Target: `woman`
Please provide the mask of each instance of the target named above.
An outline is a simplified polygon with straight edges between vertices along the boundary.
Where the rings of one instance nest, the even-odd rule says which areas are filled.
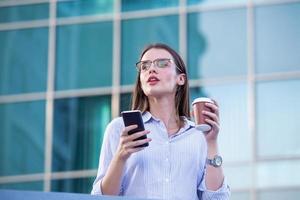
[[[137,64],[138,74],[132,100],[132,110],[142,110],[142,117],[146,130],[129,136],[128,131],[135,129],[135,125],[125,127],[121,118],[114,119],[107,127],[105,134],[100,157],[98,174],[93,186],[92,194],[121,195],[155,199],[178,199],[182,200],[211,199],[229,199],[230,191],[224,180],[221,162],[214,162],[219,156],[217,141],[219,129],[219,116],[217,104],[207,103],[206,106],[210,107],[212,111],[203,113],[211,118],[206,121],[213,127],[210,131],[204,134],[194,128],[194,123],[188,120],[190,116],[189,103],[188,82],[186,70],[184,63],[178,54],[165,44],[154,44],[149,46],[143,51]],[[141,148],[135,147],[149,142],[149,147]],[[147,134],[147,139],[139,140],[134,139]]]

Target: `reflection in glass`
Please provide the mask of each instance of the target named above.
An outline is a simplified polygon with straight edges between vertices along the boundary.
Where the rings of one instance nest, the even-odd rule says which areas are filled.
[[[193,79],[229,76],[246,75],[247,71],[247,60],[246,15],[246,9],[234,9],[236,10],[231,10],[197,13],[188,14],[188,61],[189,77]]]
[[[24,190],[43,191],[43,182],[41,181],[36,181],[34,182],[26,182],[14,183],[0,184],[0,189],[4,189],[17,190]]]
[[[69,89],[76,89],[93,87],[108,86],[112,84],[112,22],[100,22],[102,23],[88,24],[83,24],[63,26],[59,26],[57,29],[57,50],[56,57],[57,55],[56,82],[56,89],[60,90]]]
[[[53,171],[81,170],[84,169],[96,169],[98,166],[98,162],[102,140],[105,128],[111,118],[110,101],[110,96],[102,96],[100,97],[86,97],[55,100],[54,123],[53,150],[53,163],[52,167]]]
[[[258,73],[279,72],[284,71],[300,70],[300,58],[299,54],[300,50],[300,3],[291,3],[286,5],[262,6],[255,8],[255,19],[256,41],[255,45],[256,49],[256,57],[257,59],[256,63],[257,71]]]
[[[239,165],[227,167],[226,164],[227,160],[224,160],[224,173],[226,177],[226,180],[230,186],[231,189],[236,190],[243,190],[251,187],[254,178],[252,175],[252,170],[250,165],[249,164],[243,165]],[[247,193],[245,194],[244,192],[243,196],[246,195],[247,197]],[[240,195],[236,195],[238,196],[242,195],[241,193]],[[223,156],[223,151],[222,154]]]
[[[67,17],[78,16],[91,15],[95,15],[105,13],[109,13],[113,11],[113,5],[114,1],[108,0],[80,0],[73,0],[69,1],[66,1],[58,2],[57,7],[57,17]]]
[[[35,102],[30,102],[7,104],[0,104],[0,154],[0,176],[4,176],[34,173],[40,173],[44,171],[44,160],[45,118],[45,101],[33,101]]]
[[[56,192],[62,192],[81,193],[90,193],[92,188],[93,182],[95,178],[94,177],[92,178],[83,178],[69,179],[57,180],[53,180],[51,183],[51,191]]]
[[[120,111],[124,111],[132,109],[131,108],[131,93],[127,93],[125,94],[121,94],[120,103]]]
[[[225,5],[239,3],[239,4],[242,3],[247,3],[247,0],[187,0],[188,4],[191,5],[197,4],[204,5],[216,5],[220,6],[221,5]]]
[[[278,188],[282,187],[282,188],[299,186],[300,184],[300,175],[299,171],[300,167],[300,161],[298,160],[286,160],[284,161],[276,161],[262,162],[258,163],[257,168],[257,187],[260,188],[270,188],[274,187]],[[285,198],[288,199],[290,198]]]
[[[16,6],[0,7],[0,23],[4,23],[20,21],[27,21],[32,20],[45,19],[49,17],[49,4],[34,4],[30,5]]]
[[[249,200],[251,199],[250,192],[236,192],[232,191],[231,193],[230,200]]]
[[[250,134],[248,122],[247,99],[247,86],[244,84],[234,84],[232,85],[212,86],[208,86],[201,89],[193,88],[191,91],[191,100],[197,97],[209,97],[217,101],[220,111],[220,125],[219,144],[223,157],[226,162],[237,161],[249,161],[251,158],[251,144],[252,138]]]
[[[300,195],[300,190],[294,189],[288,189],[284,188],[286,189],[280,189],[264,191],[259,191],[257,197],[258,200],[281,200],[294,199],[298,199]]]
[[[10,94],[34,92],[44,92],[46,89],[47,67],[48,47],[48,28],[39,28],[37,29],[28,29],[5,31],[0,31],[0,95],[6,94]]]
[[[145,46],[151,43],[161,42],[171,46],[174,49],[178,51],[179,47],[178,46],[178,15],[173,15],[171,16],[157,17],[140,19],[128,20],[122,22],[122,43],[121,72],[121,84],[124,85],[133,84],[135,81],[137,72],[136,71],[135,64],[139,59],[139,55]]]
[[[149,0],[145,1],[137,0],[121,0],[122,4],[121,3],[122,9],[122,11],[130,11],[148,9],[162,8],[178,6],[179,0]]]
[[[258,154],[260,157],[271,156],[287,156],[300,155],[300,145],[299,147],[300,136],[299,131],[300,127],[299,123],[300,119],[300,92],[300,80],[287,80],[289,81],[266,82],[258,83],[257,88],[257,129],[258,137],[257,135]]]

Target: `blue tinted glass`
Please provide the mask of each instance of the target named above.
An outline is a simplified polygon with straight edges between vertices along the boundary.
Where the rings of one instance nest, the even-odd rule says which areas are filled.
[[[6,104],[0,104],[0,148],[0,158],[1,162],[0,167],[0,176],[34,173],[40,173],[44,171],[44,153],[45,115],[45,102],[41,101],[37,101],[33,102],[20,103]]]
[[[122,52],[121,83],[124,85],[133,84],[135,81],[137,73],[136,71],[135,64],[138,60],[141,52],[144,48],[146,46],[151,43],[155,43],[159,42],[167,44],[173,48],[174,50],[178,51],[179,47],[178,40],[179,40],[178,27],[178,16],[171,16],[148,18],[141,19],[127,20],[122,22]]]
[[[234,10],[230,10],[210,12],[188,14],[188,60],[189,76],[194,79],[226,76],[245,75],[247,72],[247,55],[246,20],[246,9],[238,9]]]
[[[187,0],[188,4],[193,5],[193,4],[210,5],[221,5],[219,4],[223,5],[223,4],[225,5],[237,3],[247,3],[247,0]]]
[[[248,192],[238,192],[232,191],[231,193],[230,200],[250,200],[251,198],[250,193]]]
[[[122,11],[130,11],[137,10],[148,9],[161,8],[178,6],[178,0],[121,0],[122,4]]]
[[[299,147],[300,136],[299,132],[300,128],[299,120],[300,122],[300,92],[300,80],[287,80],[289,81],[266,82],[258,83],[257,88],[257,134],[258,132],[257,141],[258,155],[262,157],[269,156],[300,155],[300,145]]]
[[[69,179],[57,180],[53,180],[51,183],[51,191],[58,192],[62,192],[81,193],[90,193],[92,188],[93,182],[96,179],[92,178],[79,178],[75,179]]]
[[[43,19],[48,18],[49,14],[49,5],[47,4],[34,4],[32,5],[18,6],[0,7],[0,23],[10,22],[21,21],[27,21],[32,20]]]
[[[102,22],[101,23],[60,26],[57,29],[57,49],[56,88],[57,90],[84,88],[106,86],[110,86],[112,83],[112,22]]]
[[[234,161],[247,161],[251,160],[251,136],[248,125],[247,102],[247,84],[231,84],[233,85],[212,86],[208,86],[201,89],[193,88],[191,91],[191,101],[197,97],[209,97],[214,99],[218,102],[219,106],[220,114],[220,122],[219,143],[222,154],[227,162]]]
[[[5,94],[10,94],[45,91],[46,90],[47,70],[48,42],[48,28],[40,28],[38,29],[30,29],[6,31],[0,31],[0,95]]]
[[[242,190],[246,188],[250,188],[252,184],[254,177],[252,176],[252,172],[251,167],[248,163],[247,165],[226,166],[226,162],[227,164],[228,162],[225,158],[224,160],[224,173],[226,177],[226,180],[232,190]],[[221,152],[221,155],[223,155],[223,152]],[[240,199],[244,200],[243,198]]]
[[[282,188],[299,186],[300,184],[300,173],[298,173],[300,168],[300,161],[298,160],[286,160],[284,161],[274,161],[262,162],[258,163],[257,168],[257,175],[256,179],[257,187],[262,188]],[[287,198],[287,197],[284,199],[295,199],[293,198]],[[276,147],[279,148],[281,147]]]
[[[131,93],[127,93],[125,94],[121,94],[120,103],[120,110],[123,111],[130,110],[131,108]]]
[[[96,169],[98,166],[98,160],[100,153],[100,148],[102,143],[102,139],[105,128],[111,117],[110,104],[110,97],[106,96],[101,97],[87,97],[55,100],[54,123],[53,152],[53,158],[52,167],[53,171],[60,171],[88,169]]]
[[[300,195],[300,190],[295,189],[291,188],[292,189],[276,189],[269,191],[271,190],[265,191],[260,191],[257,196],[258,198],[256,199],[261,200],[281,200],[294,199],[298,199]]]
[[[34,182],[30,182],[14,183],[0,184],[0,189],[4,189],[19,190],[29,190],[42,191],[43,189],[43,182],[41,181],[38,181]]]
[[[109,0],[100,0],[102,1],[96,0],[70,0],[72,1],[68,1],[58,2],[57,7],[57,17],[66,17],[75,16],[90,15],[94,15],[104,13],[108,13],[113,11],[113,2],[115,1]]]
[[[256,41],[255,45],[256,49],[256,65],[258,73],[263,73],[285,71],[300,70],[300,8],[300,3],[294,3],[294,4],[266,6],[257,7],[255,11],[255,19]]]

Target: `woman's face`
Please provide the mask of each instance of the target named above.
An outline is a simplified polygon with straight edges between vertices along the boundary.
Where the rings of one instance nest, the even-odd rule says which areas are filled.
[[[162,68],[157,67],[153,62],[150,67],[146,70],[142,70],[140,73],[140,80],[142,88],[146,96],[160,97],[166,95],[171,95],[169,94],[175,95],[177,85],[183,85],[185,81],[185,77],[184,74],[177,74],[176,70],[176,66],[174,62],[170,61]],[[173,59],[172,55],[167,51],[163,49],[152,48],[145,53],[140,61],[154,61],[158,59]]]

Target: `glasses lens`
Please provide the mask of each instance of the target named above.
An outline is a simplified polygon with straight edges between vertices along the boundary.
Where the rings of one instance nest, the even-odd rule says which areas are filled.
[[[169,64],[170,60],[168,59],[157,59],[156,62],[156,66],[160,68],[164,68],[168,66],[169,66]]]
[[[150,61],[141,61],[139,64],[139,69],[143,71],[146,71],[150,66],[152,62]]]

